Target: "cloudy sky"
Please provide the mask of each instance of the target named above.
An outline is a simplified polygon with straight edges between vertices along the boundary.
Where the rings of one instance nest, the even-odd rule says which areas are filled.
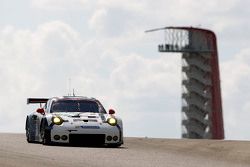
[[[221,74],[224,119],[225,123],[225,134],[227,139],[250,139],[250,87],[249,83],[250,79],[250,2],[245,0],[202,0],[198,1],[192,0],[178,0],[174,1],[166,0],[63,0],[0,0],[0,93],[0,132],[24,132],[25,117],[36,107],[26,105],[26,97],[46,97],[68,95],[69,87],[74,88],[77,95],[95,97],[101,100],[106,108],[114,108],[119,116],[123,117],[125,136],[138,136],[180,138],[181,134],[181,58],[179,54],[162,54],[157,52],[157,45],[163,41],[162,33],[144,34],[145,30],[158,27],[171,26],[196,26],[213,30],[217,35]]]

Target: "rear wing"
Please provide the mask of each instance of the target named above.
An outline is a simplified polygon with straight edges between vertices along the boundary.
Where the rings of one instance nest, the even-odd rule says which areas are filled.
[[[46,98],[27,98],[27,104],[32,104],[39,103],[42,104],[40,103],[45,103],[50,99]]]

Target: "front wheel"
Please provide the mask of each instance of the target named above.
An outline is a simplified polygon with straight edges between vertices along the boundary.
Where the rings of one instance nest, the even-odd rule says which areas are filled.
[[[43,120],[41,125],[40,134],[42,140],[42,144],[45,145],[50,145],[51,143],[51,135],[50,130],[49,130],[47,121],[45,121]]]
[[[121,146],[120,142],[119,144],[108,144],[108,147],[113,148],[117,148]]]

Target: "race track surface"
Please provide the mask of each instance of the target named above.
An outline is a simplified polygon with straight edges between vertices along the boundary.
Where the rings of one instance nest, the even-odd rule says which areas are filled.
[[[250,142],[246,141],[227,141],[205,140],[160,139],[142,138],[125,138],[125,144],[120,148],[107,148],[63,146],[44,146],[40,144],[29,144],[26,142],[24,134],[6,134],[2,133],[0,136],[0,167],[101,167],[105,166],[110,167],[225,167],[250,167]]]

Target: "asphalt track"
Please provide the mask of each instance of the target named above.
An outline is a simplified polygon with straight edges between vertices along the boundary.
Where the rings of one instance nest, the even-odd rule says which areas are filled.
[[[77,147],[69,146],[46,146],[39,144],[29,144],[26,142],[24,134],[6,134],[2,133],[0,136],[0,167],[80,167],[150,167],[228,167],[250,167],[250,142],[246,141],[227,141],[205,140],[160,139],[142,138],[125,138],[125,144],[120,148]]]

